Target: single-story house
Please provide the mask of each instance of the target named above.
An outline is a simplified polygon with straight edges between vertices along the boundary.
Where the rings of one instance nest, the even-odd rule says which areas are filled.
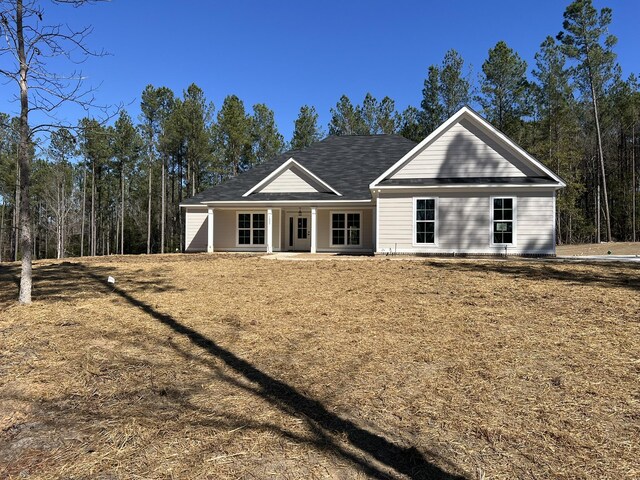
[[[397,135],[331,136],[304,149],[287,152],[188,199],[180,205],[186,210],[186,252],[241,251],[273,252],[288,251],[365,253],[442,254],[498,254],[555,255],[556,191],[565,186],[563,180],[471,109],[465,106],[419,144]]]

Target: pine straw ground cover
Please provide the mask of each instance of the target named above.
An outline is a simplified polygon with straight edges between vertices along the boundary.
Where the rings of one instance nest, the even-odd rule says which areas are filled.
[[[637,265],[611,264],[599,265],[513,260],[384,260],[284,262],[245,256],[168,255],[147,257],[117,257],[36,263],[35,303],[29,307],[14,306],[17,265],[0,267],[0,477],[7,478],[498,478],[639,478],[640,474],[640,277]],[[109,274],[118,280],[114,289],[104,282]]]

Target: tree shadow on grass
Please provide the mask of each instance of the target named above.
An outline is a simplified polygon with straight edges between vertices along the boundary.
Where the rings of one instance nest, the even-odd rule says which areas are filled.
[[[82,263],[70,261],[52,263],[35,263],[33,273],[33,286],[32,297],[34,301],[52,300],[56,301],[77,299],[83,295],[92,296],[95,290],[95,280],[99,279],[103,285],[111,274],[119,281],[126,281],[128,288],[134,291],[143,291],[159,293],[170,290],[177,291],[176,287],[166,282],[162,277],[162,271],[157,268],[150,272],[146,271],[143,276],[134,271],[125,272],[118,270],[115,266],[95,265],[88,266]],[[0,264],[0,307],[12,305],[17,303],[20,278],[20,265],[15,263],[7,265]],[[90,277],[86,272],[92,272]]]
[[[389,478],[389,474],[380,468],[367,457],[398,473],[414,479],[462,479],[466,477],[446,472],[433,463],[414,447],[402,447],[381,436],[357,425],[352,421],[329,411],[322,403],[304,395],[288,384],[269,375],[195,330],[181,323],[170,315],[160,312],[148,304],[136,298],[130,293],[116,286],[111,290],[116,294],[151,317],[188,339],[191,343],[224,363],[227,367],[253,384],[251,391],[287,413],[305,417],[318,440],[315,444],[336,453],[359,467],[370,476],[376,478]],[[337,435],[346,439],[354,454],[331,438]],[[99,275],[89,271],[85,273],[104,286],[104,279]],[[231,381],[227,375],[224,380]]]
[[[640,268],[635,264],[607,264],[591,262],[582,262],[570,265],[567,263],[556,260],[540,259],[533,260],[515,259],[505,260],[476,260],[454,261],[439,261],[429,260],[422,263],[432,268],[453,272],[482,273],[497,273],[502,275],[533,280],[546,281],[550,280],[569,285],[575,285],[594,286],[606,288],[621,288],[630,290],[635,293],[640,289]],[[571,266],[582,266],[593,267],[592,271],[573,267]]]

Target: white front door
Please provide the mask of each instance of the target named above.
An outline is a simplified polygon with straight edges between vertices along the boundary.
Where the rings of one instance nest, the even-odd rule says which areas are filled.
[[[289,230],[288,235],[288,250],[303,251],[310,251],[311,241],[311,226],[310,217],[307,213],[303,215],[290,215],[288,221]]]

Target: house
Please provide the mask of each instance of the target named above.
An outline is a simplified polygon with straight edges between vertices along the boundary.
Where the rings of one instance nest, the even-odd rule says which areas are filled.
[[[556,191],[565,186],[563,180],[513,142],[470,108],[464,107],[418,144],[397,135],[385,135],[329,137],[302,150],[290,151],[195,196],[180,204],[186,211],[186,251],[246,251],[269,252],[290,251],[359,253],[555,255]]]

